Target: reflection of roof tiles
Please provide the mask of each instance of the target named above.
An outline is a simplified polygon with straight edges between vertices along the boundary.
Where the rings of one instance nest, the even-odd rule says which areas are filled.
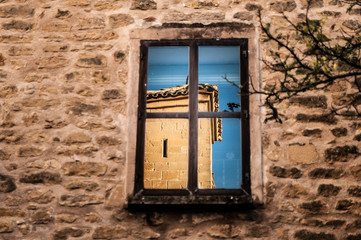
[[[188,95],[189,91],[189,89],[188,85],[180,85],[182,86],[178,86],[159,90],[148,90],[147,93],[147,99],[154,99],[171,97],[182,96]],[[216,107],[215,111],[218,111],[218,89],[217,85],[212,85],[202,83],[204,84],[199,84],[199,90],[202,90],[206,92],[213,92],[214,94],[214,100]]]
[[[159,90],[148,90],[147,93],[147,99],[153,99],[166,98],[171,97],[184,96],[189,94],[189,85],[180,85],[182,86],[178,86]],[[212,85],[203,83],[198,85],[199,89],[200,92],[207,93],[212,93],[213,95],[213,103],[214,109],[213,108],[214,113],[219,111],[219,107],[218,100],[219,100],[218,87],[217,85]],[[222,122],[221,118],[217,118],[216,124],[217,130],[217,134],[216,141],[221,141],[222,139]]]

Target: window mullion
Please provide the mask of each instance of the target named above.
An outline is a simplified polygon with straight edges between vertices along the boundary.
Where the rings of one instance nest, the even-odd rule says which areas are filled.
[[[197,172],[198,164],[198,103],[198,48],[196,42],[192,41],[190,45],[189,62],[189,138],[188,175],[188,190],[193,192],[197,189],[198,175],[198,170]]]

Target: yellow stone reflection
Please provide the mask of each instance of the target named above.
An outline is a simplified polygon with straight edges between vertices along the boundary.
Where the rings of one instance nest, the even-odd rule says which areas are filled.
[[[183,189],[187,187],[188,173],[188,134],[189,124],[188,119],[174,119],[165,118],[161,119],[147,119],[146,124],[145,154],[144,173],[144,184],[146,189]],[[203,118],[199,122],[198,171],[198,182],[199,188],[215,188],[212,173],[212,144],[216,141],[220,141],[222,133],[220,119]],[[188,85],[182,86],[159,90],[160,91],[148,91],[147,96],[147,112],[188,112]],[[218,89],[216,85],[201,84],[199,87],[199,107],[200,111],[218,111]]]

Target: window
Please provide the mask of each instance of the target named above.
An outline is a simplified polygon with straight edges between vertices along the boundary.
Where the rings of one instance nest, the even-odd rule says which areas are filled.
[[[149,196],[163,195],[180,196],[190,195],[194,196],[211,195],[237,196],[250,194],[250,141],[249,118],[248,73],[248,44],[247,39],[223,39],[213,40],[141,41],[140,58],[140,79],[138,113],[135,184],[134,195]]]

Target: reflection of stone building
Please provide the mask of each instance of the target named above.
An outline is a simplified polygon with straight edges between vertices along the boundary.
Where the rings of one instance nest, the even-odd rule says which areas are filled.
[[[144,183],[146,188],[163,189],[178,189],[187,187],[188,171],[188,119],[168,119],[147,119],[146,126]],[[221,124],[221,119],[204,118],[199,120],[198,159],[198,184],[200,188],[215,188],[212,173],[212,144],[216,141],[220,141],[222,133]],[[147,96],[147,108],[148,112],[188,112],[188,85],[181,86],[155,91],[148,91]],[[218,111],[218,89],[216,85],[199,84],[199,111]]]

